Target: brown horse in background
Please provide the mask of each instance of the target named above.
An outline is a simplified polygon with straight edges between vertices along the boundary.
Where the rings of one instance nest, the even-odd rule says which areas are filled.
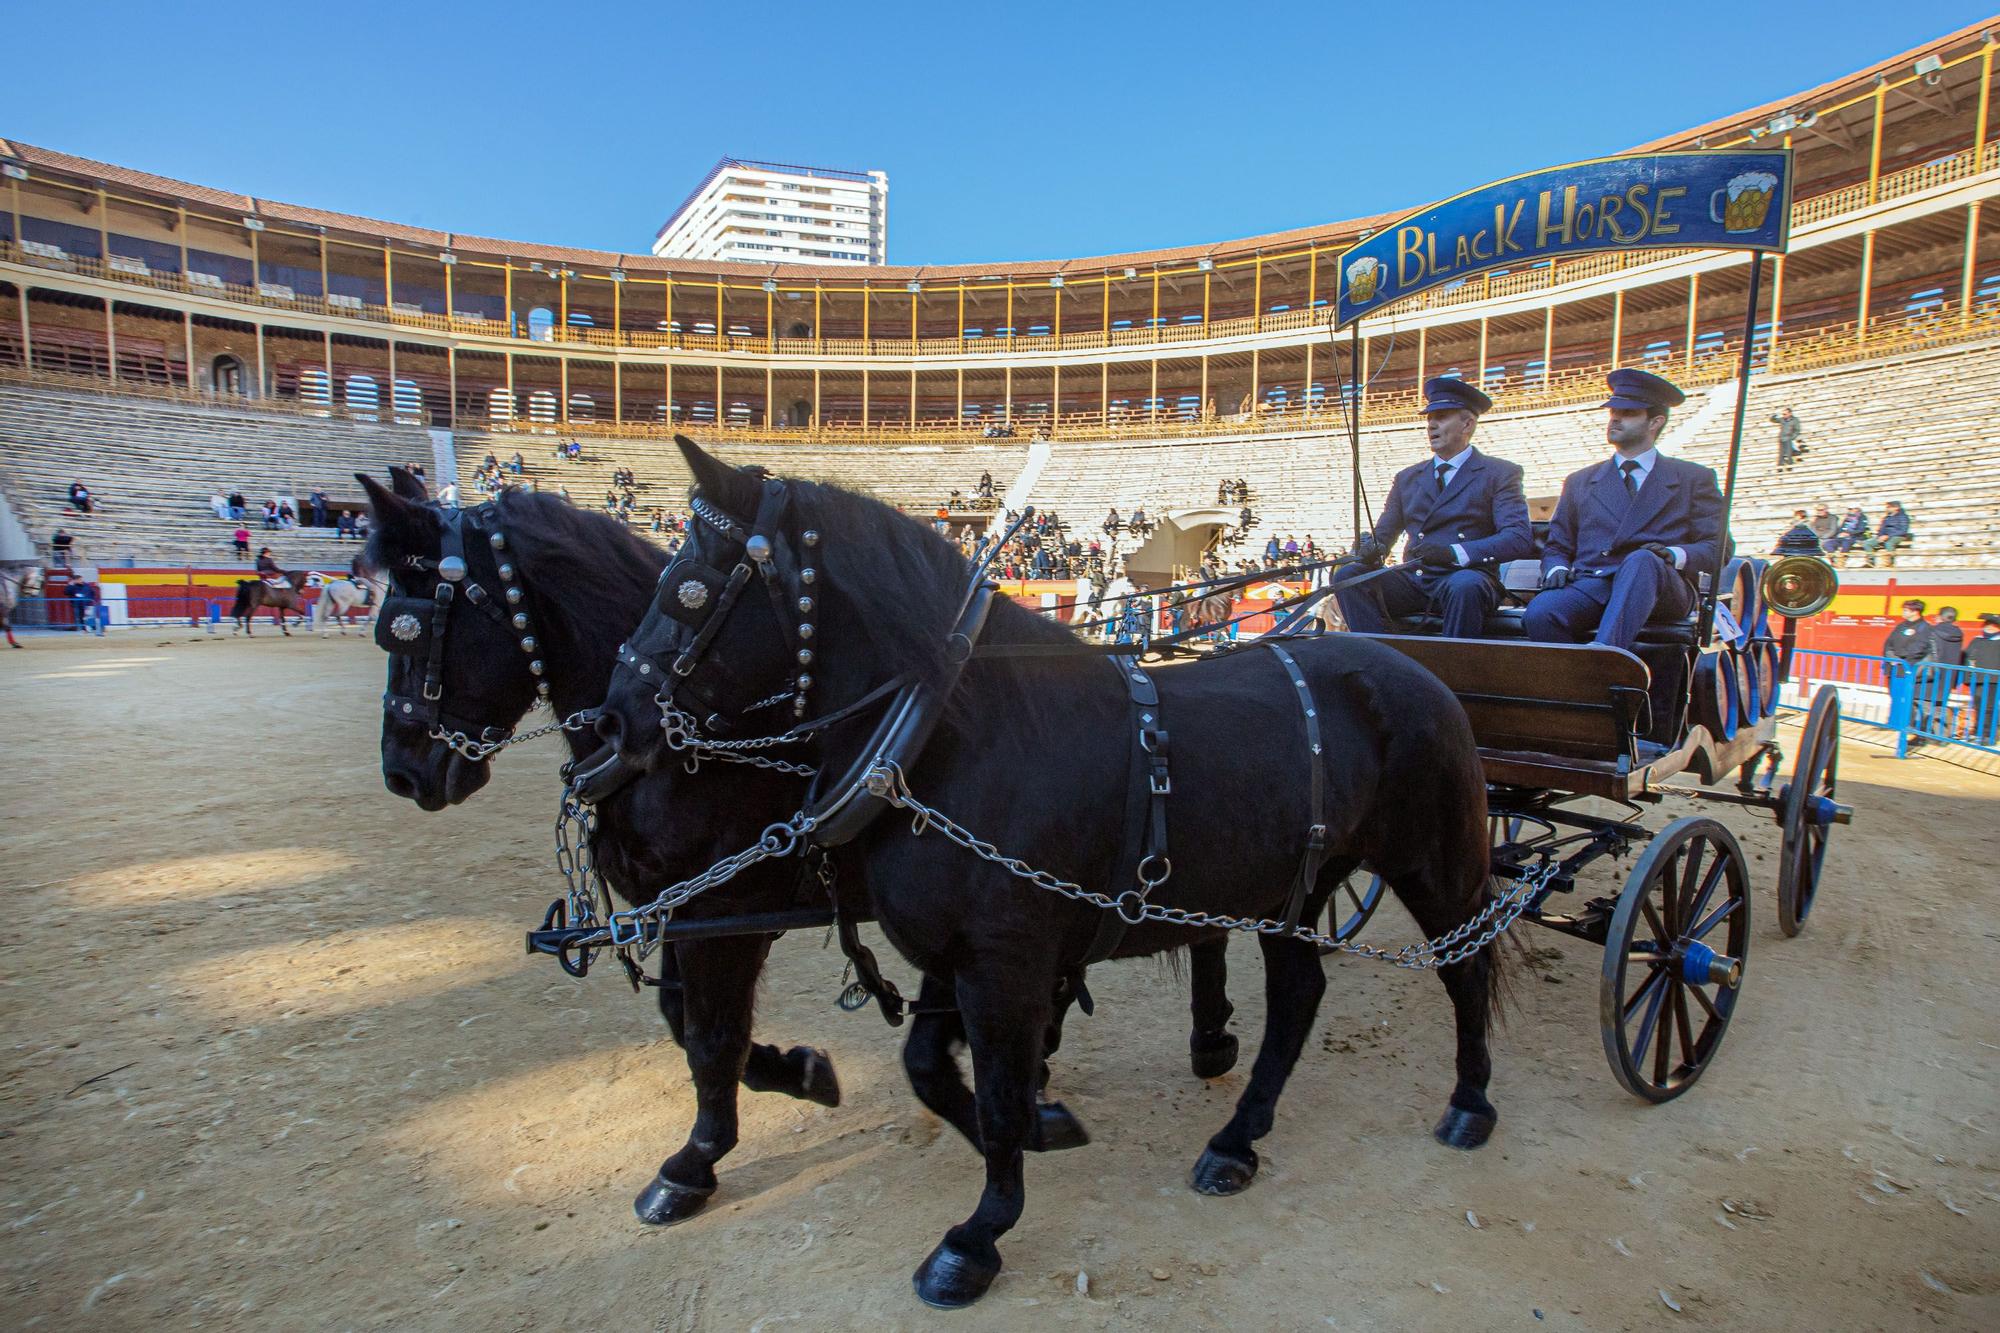
[[[259,609],[269,607],[282,634],[290,636],[284,615],[288,611],[294,613],[303,625],[309,612],[301,587],[304,575],[298,572],[284,572],[285,586],[275,586],[260,579],[238,580],[236,597],[230,614],[245,635],[251,635],[251,619]]]

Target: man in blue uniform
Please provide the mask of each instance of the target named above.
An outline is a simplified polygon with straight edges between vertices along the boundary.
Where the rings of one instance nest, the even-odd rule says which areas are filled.
[[[1337,589],[1336,596],[1349,629],[1373,633],[1392,632],[1391,617],[1413,616],[1433,606],[1441,617],[1445,637],[1480,638],[1487,615],[1497,606],[1500,593],[1497,565],[1532,554],[1533,538],[1519,465],[1480,453],[1470,445],[1479,417],[1493,405],[1482,391],[1455,378],[1437,377],[1424,382],[1424,409],[1432,457],[1397,474],[1378,524],[1354,548],[1364,565],[1379,565],[1400,534],[1410,533],[1406,558],[1421,561],[1421,569],[1380,574],[1351,589]]]
[[[1722,497],[1712,469],[1658,453],[1656,446],[1673,408],[1686,401],[1680,389],[1661,377],[1633,368],[1609,373],[1607,440],[1615,449],[1611,458],[1571,474],[1565,481],[1542,553],[1542,588],[1523,614],[1528,637],[1541,642],[1584,642],[1630,649],[1646,623],[1682,620],[1694,610],[1698,576],[1716,577],[1722,557]]]

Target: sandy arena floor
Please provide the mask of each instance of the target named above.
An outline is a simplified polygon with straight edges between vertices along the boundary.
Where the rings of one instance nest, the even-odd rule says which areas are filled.
[[[693,1115],[686,1069],[650,1002],[634,999],[612,969],[579,983],[521,952],[521,935],[553,895],[554,748],[544,741],[504,757],[492,785],[465,807],[430,817],[383,791],[376,744],[382,658],[365,640],[210,639],[175,630],[83,642],[42,637],[0,658],[5,834],[4,1030],[9,1060],[0,1094],[6,1324],[12,1327],[627,1329],[1014,1327],[2000,1328],[2000,889],[2000,781],[1850,742],[1841,786],[1858,822],[1836,834],[1829,877],[1806,935],[1786,942],[1774,926],[1776,828],[1743,812],[1724,812],[1759,859],[1747,996],[1716,1065],[1688,1097],[1649,1109],[1619,1091],[1599,1052],[1596,950],[1541,931],[1496,1053],[1500,1131],[1485,1152],[1455,1155],[1427,1136],[1450,1088],[1450,1011],[1436,983],[1359,962],[1330,962],[1333,985],[1252,1189],[1233,1200],[1195,1197],[1185,1173],[1240,1088],[1240,1073],[1206,1087],[1186,1072],[1184,984],[1153,963],[1100,968],[1098,1017],[1073,1021],[1055,1087],[1097,1137],[1087,1149],[1029,1160],[1029,1211],[1002,1247],[1008,1269],[979,1308],[945,1317],[916,1304],[908,1273],[977,1197],[976,1158],[914,1103],[880,1019],[833,1008],[842,960],[801,935],[777,947],[758,1021],[763,1040],[828,1046],[847,1095],[837,1111],[746,1093],[744,1134],[709,1213],[666,1233],[641,1228],[628,1205]],[[1247,1055],[1262,1018],[1255,949],[1236,948],[1234,991]],[[1371,927],[1378,940],[1414,933],[1393,905]]]

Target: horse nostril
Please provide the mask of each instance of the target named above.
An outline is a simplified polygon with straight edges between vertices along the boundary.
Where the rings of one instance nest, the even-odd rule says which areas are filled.
[[[385,774],[385,785],[392,794],[400,798],[414,800],[418,794],[418,784],[413,776],[401,770],[394,770]]]
[[[622,740],[622,717],[618,712],[608,710],[600,713],[595,722],[595,729],[600,738],[617,746]]]

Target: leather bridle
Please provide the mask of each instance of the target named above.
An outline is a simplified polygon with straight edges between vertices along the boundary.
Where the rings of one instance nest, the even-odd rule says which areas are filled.
[[[541,699],[547,700],[550,688],[519,580],[491,502],[470,510],[433,509],[441,521],[438,559],[409,555],[388,571],[389,587],[375,626],[376,643],[392,656],[382,705],[390,720],[423,726],[434,740],[443,740],[469,757],[482,758],[506,744],[513,734],[512,723],[490,723],[478,714],[508,711],[506,703],[473,687],[463,687],[448,701],[445,689],[445,648],[457,608],[467,606],[518,638]],[[421,677],[415,694],[397,689],[397,657],[421,664]],[[467,552],[492,566],[490,575],[475,576]],[[490,590],[484,580],[489,577],[500,592]]]

